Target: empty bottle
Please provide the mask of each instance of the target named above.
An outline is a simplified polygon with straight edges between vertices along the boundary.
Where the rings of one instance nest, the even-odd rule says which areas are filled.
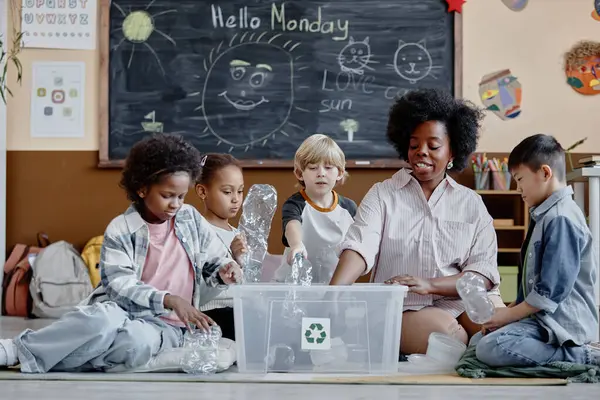
[[[477,274],[471,272],[467,272],[460,278],[456,281],[456,288],[459,295],[464,303],[467,314],[472,321],[477,324],[483,324],[489,321],[493,316],[495,311],[495,307],[489,298],[483,277]]]

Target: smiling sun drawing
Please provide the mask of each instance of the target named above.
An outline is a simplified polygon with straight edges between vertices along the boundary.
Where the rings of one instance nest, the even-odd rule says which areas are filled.
[[[130,67],[137,49],[144,49],[150,52],[154,57],[163,75],[165,75],[165,71],[155,49],[148,42],[152,34],[155,33],[163,37],[174,46],[176,46],[175,40],[165,33],[155,27],[154,20],[165,15],[178,12],[174,9],[170,9],[157,12],[152,14],[148,11],[157,0],[153,0],[148,3],[144,9],[138,10],[132,10],[130,6],[126,12],[119,4],[113,2],[111,6],[115,8],[118,13],[120,13],[123,19],[120,27],[111,31],[111,34],[121,32],[123,36],[119,42],[111,48],[112,52],[116,50],[127,41],[131,44],[131,49],[127,66],[128,70]]]
[[[269,139],[279,135],[289,136],[287,125],[303,131],[301,127],[289,118],[295,110],[304,113],[309,111],[295,105],[295,90],[307,89],[309,87],[294,84],[299,77],[297,72],[308,67],[297,68],[295,62],[302,56],[294,57],[294,52],[301,43],[290,40],[286,41],[280,33],[269,37],[266,31],[260,34],[247,32],[242,34],[237,34],[227,41],[221,41],[219,45],[211,50],[203,65],[205,71],[204,86],[202,92],[192,93],[188,97],[201,96],[201,105],[195,109],[203,114],[201,118],[206,124],[203,133],[209,132],[218,139],[218,145],[223,144],[229,145],[229,153],[236,148],[242,148],[246,151],[257,143],[265,146]]]

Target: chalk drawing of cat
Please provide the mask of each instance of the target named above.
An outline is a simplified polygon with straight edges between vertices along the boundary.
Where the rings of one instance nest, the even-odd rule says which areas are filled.
[[[397,49],[394,55],[394,59],[393,64],[388,65],[393,68],[399,76],[413,84],[422,79],[430,75],[433,69],[442,68],[433,65],[432,57],[426,47],[426,40],[424,39],[416,43],[409,43],[399,40]],[[431,77],[438,79],[432,74]]]
[[[369,37],[367,37],[361,41],[355,41],[353,37],[351,36],[347,45],[343,47],[338,56],[338,62],[341,68],[341,71],[360,75],[364,75],[364,69],[375,70],[367,64],[378,63],[371,59],[373,56],[369,42]]]

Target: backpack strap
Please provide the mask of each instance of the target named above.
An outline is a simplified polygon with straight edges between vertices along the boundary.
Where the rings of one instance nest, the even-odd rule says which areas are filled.
[[[14,270],[19,262],[28,255],[29,250],[29,246],[21,244],[16,244],[11,253],[4,266],[4,273],[7,274]]]
[[[38,232],[37,235],[37,239],[38,247],[43,248],[44,248],[50,245],[52,243],[51,242],[48,235],[44,232]]]

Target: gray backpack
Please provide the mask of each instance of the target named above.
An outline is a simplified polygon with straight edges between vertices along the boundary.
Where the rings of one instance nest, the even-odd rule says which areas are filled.
[[[59,318],[67,312],[72,310],[93,291],[86,263],[72,245],[64,241],[60,241],[51,244],[40,252],[33,263],[33,276],[30,283],[30,290],[33,300],[32,314],[41,318]]]

